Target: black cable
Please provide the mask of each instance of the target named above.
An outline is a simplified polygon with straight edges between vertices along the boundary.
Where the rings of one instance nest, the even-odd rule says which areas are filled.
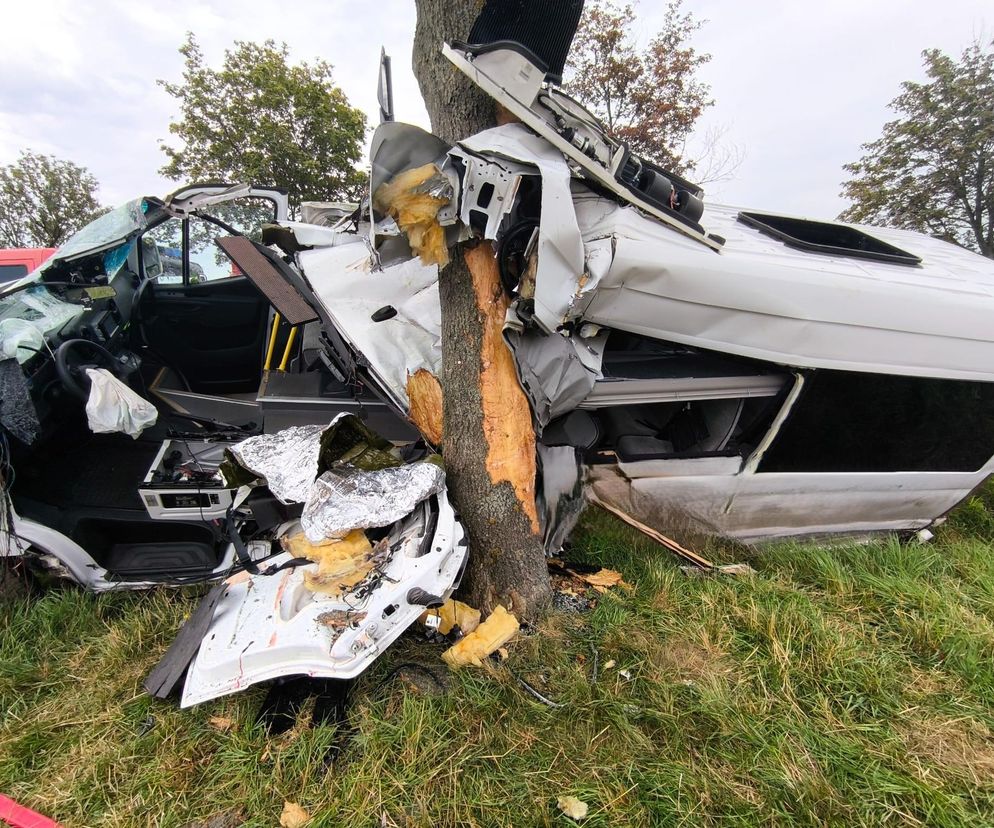
[[[385,677],[380,680],[374,687],[374,691],[380,690],[403,670],[410,669],[418,671],[428,676],[440,689],[444,690],[446,686],[445,682],[440,678],[437,672],[430,666],[414,662],[403,662],[390,670]]]

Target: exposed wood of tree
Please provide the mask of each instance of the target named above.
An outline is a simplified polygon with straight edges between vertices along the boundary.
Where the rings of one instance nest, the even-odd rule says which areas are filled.
[[[499,334],[505,308],[490,242],[469,242],[453,252],[452,261],[440,271],[439,284],[442,318],[444,428],[443,451],[450,490],[468,532],[471,549],[466,581],[470,602],[487,612],[500,602],[520,616],[533,619],[548,608],[551,592],[534,503],[535,436],[526,399],[519,386],[512,361]],[[442,41],[465,38],[482,4],[463,0],[416,0],[418,19],[413,56],[414,68],[435,133],[450,143],[496,125],[495,103],[450,65],[440,52]]]

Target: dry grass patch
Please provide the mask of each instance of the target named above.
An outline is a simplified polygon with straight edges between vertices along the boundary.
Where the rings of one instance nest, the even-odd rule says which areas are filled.
[[[968,780],[970,784],[983,788],[994,790],[994,734],[988,726],[974,717],[955,718],[932,715],[916,715],[900,728],[900,735],[904,745],[911,756],[931,767],[919,769],[923,779],[937,774],[941,776],[955,775]]]

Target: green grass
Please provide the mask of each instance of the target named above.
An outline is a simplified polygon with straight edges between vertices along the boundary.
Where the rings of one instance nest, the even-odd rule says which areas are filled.
[[[555,808],[557,796],[573,794],[591,805],[585,825],[994,825],[994,498],[990,491],[963,507],[930,545],[892,541],[823,549],[784,545],[760,552],[715,551],[748,562],[759,572],[755,578],[688,578],[669,555],[601,512],[589,512],[575,540],[574,558],[616,568],[636,587],[632,595],[613,590],[586,616],[554,616],[536,633],[518,637],[507,662],[449,674],[438,660],[439,648],[410,633],[358,681],[349,714],[349,733],[301,722],[284,736],[270,737],[252,721],[264,693],[256,689],[187,711],[144,697],[139,684],[196,602],[196,591],[92,596],[71,588],[2,603],[0,626],[0,790],[70,826],[186,825],[224,813],[232,825],[275,826],[285,800],[297,801],[316,817],[311,825],[571,825]],[[389,673],[395,665],[412,660],[437,666],[449,692],[428,695]],[[535,701],[516,683],[515,672],[562,706],[554,709]],[[211,726],[212,716],[232,720],[230,730]],[[325,758],[337,743],[345,747],[326,769]],[[590,680],[595,651],[601,667],[596,682]]]

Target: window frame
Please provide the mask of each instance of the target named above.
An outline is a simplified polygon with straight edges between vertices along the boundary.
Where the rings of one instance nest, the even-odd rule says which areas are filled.
[[[821,221],[750,211],[740,211],[737,216],[737,221],[765,235],[783,242],[786,246],[808,252],[868,260],[915,267],[920,266],[923,259],[852,226],[840,223]],[[770,221],[796,223],[814,228],[838,228],[873,245],[877,249],[866,249],[816,242],[792,234],[786,229],[777,226]]]

